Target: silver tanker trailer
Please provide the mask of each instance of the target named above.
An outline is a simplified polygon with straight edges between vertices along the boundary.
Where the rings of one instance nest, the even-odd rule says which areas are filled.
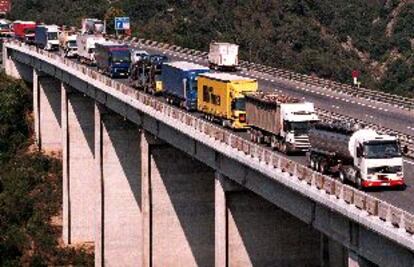
[[[381,187],[404,187],[403,164],[402,154],[399,143],[396,137],[388,135],[379,134],[375,131],[370,129],[362,129],[356,125],[352,126],[338,123],[331,124],[319,123],[309,131],[309,139],[311,148],[307,154],[307,159],[310,167],[323,173],[330,173],[338,176],[342,182],[349,181],[357,185],[358,188]]]

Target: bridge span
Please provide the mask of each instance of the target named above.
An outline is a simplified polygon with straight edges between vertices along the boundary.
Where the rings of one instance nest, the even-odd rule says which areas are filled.
[[[61,57],[11,40],[3,45],[3,58],[6,74],[33,83],[33,102],[36,139],[40,149],[47,151],[63,151],[63,235],[65,243],[91,242],[95,244],[95,266],[414,266],[414,216],[408,211],[315,172],[296,162],[264,147],[252,143],[241,136],[219,127],[105,76],[92,69]]]

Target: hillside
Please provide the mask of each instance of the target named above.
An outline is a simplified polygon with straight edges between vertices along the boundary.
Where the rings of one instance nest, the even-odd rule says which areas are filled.
[[[12,17],[28,19],[43,20],[48,23],[78,24],[82,16],[113,18],[113,14],[122,14],[130,16],[133,21],[134,35],[174,43],[186,47],[207,50],[210,40],[224,40],[241,44],[241,57],[247,60],[350,83],[352,69],[358,69],[362,74],[361,78],[363,86],[405,95],[414,96],[414,71],[413,67],[414,27],[414,1],[380,0],[339,0],[335,1],[325,0],[318,1],[304,0],[214,0],[210,1],[190,0],[173,1],[169,0],[125,0],[111,1],[99,0],[51,1],[14,0]]]
[[[60,160],[43,155],[33,151],[33,141],[30,137],[32,132],[30,128],[31,122],[31,93],[24,83],[15,81],[6,77],[4,73],[0,73],[0,234],[0,266],[93,266],[93,255],[82,248],[77,249],[60,246],[59,238],[61,231],[61,220],[59,216],[62,209],[61,197],[62,193],[61,165]]]

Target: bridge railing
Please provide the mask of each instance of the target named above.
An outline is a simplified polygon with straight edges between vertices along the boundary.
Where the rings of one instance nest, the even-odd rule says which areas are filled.
[[[373,100],[386,103],[408,110],[414,110],[414,99],[410,98],[370,89],[362,87],[357,87],[347,84],[343,84],[338,82],[304,74],[297,73],[292,71],[277,68],[242,60],[240,62],[240,66],[249,70],[260,72],[271,75],[274,75],[281,78],[306,84],[311,86],[320,87],[329,90],[338,92],[349,95],[361,97],[369,100]],[[162,43],[162,48],[157,41],[145,39],[135,39],[131,42],[138,44],[156,48],[161,48],[178,53],[187,54],[196,54],[201,59],[206,59],[208,54],[209,53],[191,49],[183,48],[178,46]],[[131,40],[124,40],[129,42]]]
[[[151,113],[155,113],[178,122],[207,137],[212,141],[217,142],[234,150],[235,153],[241,154],[269,167],[275,171],[279,171],[289,176],[291,181],[307,186],[325,196],[335,199],[341,203],[354,207],[361,212],[361,217],[367,216],[373,218],[376,223],[383,223],[388,229],[395,230],[397,234],[410,239],[411,248],[414,249],[414,215],[409,213],[386,202],[340,182],[328,176],[320,174],[305,166],[295,162],[275,152],[270,149],[249,141],[227,130],[216,125],[201,119],[189,113],[165,103],[152,96],[151,96],[101,74],[85,66],[51,53],[11,40],[8,44],[22,49],[29,54],[52,64],[60,63],[66,66],[65,71],[70,69],[77,71],[83,75],[134,99],[138,101],[151,110]]]

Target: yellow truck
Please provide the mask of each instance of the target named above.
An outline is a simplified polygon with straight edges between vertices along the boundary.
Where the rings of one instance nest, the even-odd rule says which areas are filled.
[[[203,73],[198,75],[197,88],[197,107],[198,111],[204,113],[204,117],[209,120],[221,123],[225,127],[229,127],[235,129],[245,129],[249,127],[246,122],[245,99],[245,95],[249,93],[256,92],[258,89],[258,85],[257,80],[227,73]]]

